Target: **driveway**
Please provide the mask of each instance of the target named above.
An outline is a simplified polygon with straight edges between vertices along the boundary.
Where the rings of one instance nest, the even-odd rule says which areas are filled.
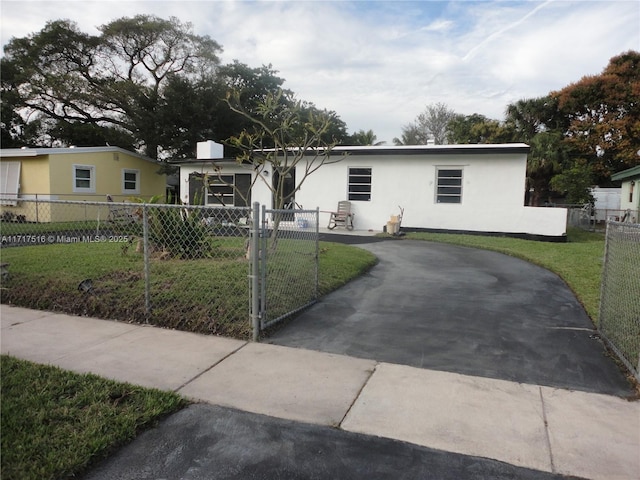
[[[513,257],[489,251],[420,241],[377,241],[371,238],[358,238],[359,247],[373,252],[380,262],[368,273],[322,299],[264,341],[269,343],[334,353],[417,367],[547,386],[623,396],[633,393],[630,384],[605,349],[585,311],[565,283],[550,271]],[[346,242],[354,242],[352,237],[343,237]]]

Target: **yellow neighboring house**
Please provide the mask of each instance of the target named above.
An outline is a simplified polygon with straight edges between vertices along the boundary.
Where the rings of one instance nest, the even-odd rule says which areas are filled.
[[[52,200],[107,202],[107,194],[115,201],[122,201],[131,198],[149,198],[157,195],[164,196],[166,192],[166,176],[158,174],[159,164],[154,159],[116,147],[107,146],[101,147],[37,148],[0,149],[0,217],[10,216],[28,222],[56,222],[105,217],[109,208],[94,208],[89,212],[63,204],[49,203]],[[82,210],[82,218],[76,218]]]

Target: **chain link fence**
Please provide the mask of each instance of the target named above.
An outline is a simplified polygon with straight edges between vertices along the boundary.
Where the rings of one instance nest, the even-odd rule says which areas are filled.
[[[586,205],[568,205],[564,206],[567,210],[567,226],[576,227],[590,231],[605,231],[607,221],[638,223],[640,216],[640,211],[629,209],[624,210],[618,209],[596,209],[588,204]]]
[[[20,199],[17,206],[0,208],[2,302],[28,307],[155,325],[200,333],[257,339],[259,332],[314,302],[318,297],[318,211],[292,210],[267,210],[254,203],[254,208],[168,205],[117,201],[102,202]]]
[[[125,321],[151,323],[160,326],[196,332],[246,338],[251,336],[249,317],[249,262],[246,255],[249,235],[250,208],[160,205],[125,202],[89,202],[51,201],[20,199],[18,209],[5,207],[0,214],[2,281],[2,301],[22,306]]]
[[[640,224],[636,224],[607,221],[604,266],[603,270],[599,319],[599,329],[605,340],[620,359],[630,370],[640,382]]]
[[[260,268],[260,328],[263,330],[307,307],[318,299],[319,271],[319,210],[269,210],[263,209],[261,225]]]

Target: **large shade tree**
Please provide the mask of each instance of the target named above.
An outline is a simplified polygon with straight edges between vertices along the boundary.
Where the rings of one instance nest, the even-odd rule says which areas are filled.
[[[139,15],[132,18],[121,18],[100,27],[100,35],[94,36],[82,32],[75,23],[68,20],[51,21],[39,32],[23,38],[13,38],[6,47],[2,61],[3,83],[3,98],[7,87],[18,97],[14,99],[14,109],[19,110],[23,118],[40,118],[42,123],[40,143],[59,141],[66,144],[79,138],[93,143],[102,136],[103,140],[130,143],[150,157],[156,158],[163,153],[163,130],[158,120],[163,117],[167,104],[164,94],[170,83],[191,82],[202,82],[213,77],[219,62],[217,55],[221,50],[220,45],[207,36],[194,35],[190,24],[181,22],[175,18],[166,20],[150,15]]]
[[[251,124],[246,118],[230,109],[225,99],[228,92],[237,92],[240,101],[246,111],[255,113],[268,94],[276,94],[282,87],[284,81],[270,65],[256,68],[235,61],[219,67],[215,78],[208,77],[193,79],[175,76],[170,79],[164,92],[164,105],[161,111],[162,117],[158,120],[162,130],[162,138],[172,158],[192,158],[198,141],[212,140],[222,143],[231,136],[237,135]],[[228,148],[225,155],[233,156],[236,152]]]
[[[607,180],[611,174],[640,164],[640,52],[629,51],[611,59],[607,67],[598,75],[585,76],[578,82],[571,84],[559,91],[551,93],[551,97],[557,102],[559,116],[566,120],[564,134],[566,143],[577,156],[586,160],[593,170],[597,182],[601,183]]]
[[[456,114],[449,122],[447,129],[447,142],[451,144],[474,144],[507,143],[513,140],[513,131],[509,126],[497,120],[490,119],[483,115],[475,113],[471,115]]]

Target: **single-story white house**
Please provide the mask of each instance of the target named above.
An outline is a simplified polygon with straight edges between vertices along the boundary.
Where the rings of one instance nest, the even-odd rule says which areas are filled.
[[[338,162],[325,165],[305,179],[300,190],[295,195],[295,202],[306,209],[320,208],[320,226],[328,225],[331,210],[335,211],[339,201],[350,200],[356,230],[382,231],[392,215],[398,215],[403,207],[402,230],[467,232],[525,237],[553,241],[566,241],[567,210],[563,208],[534,207],[524,206],[527,155],[530,146],[520,143],[509,144],[429,145],[405,146],[336,146],[331,153],[331,160],[342,158]],[[179,163],[181,200],[187,204],[228,205],[245,206],[255,201],[272,209],[272,193],[265,183],[274,181],[268,164],[255,170],[252,165],[241,165],[229,158],[224,158],[222,145],[209,141],[198,143],[197,159]],[[297,185],[304,177],[304,165],[299,164],[291,181]],[[239,191],[247,192],[255,179],[250,195],[238,195]],[[203,180],[210,184],[203,191]]]

